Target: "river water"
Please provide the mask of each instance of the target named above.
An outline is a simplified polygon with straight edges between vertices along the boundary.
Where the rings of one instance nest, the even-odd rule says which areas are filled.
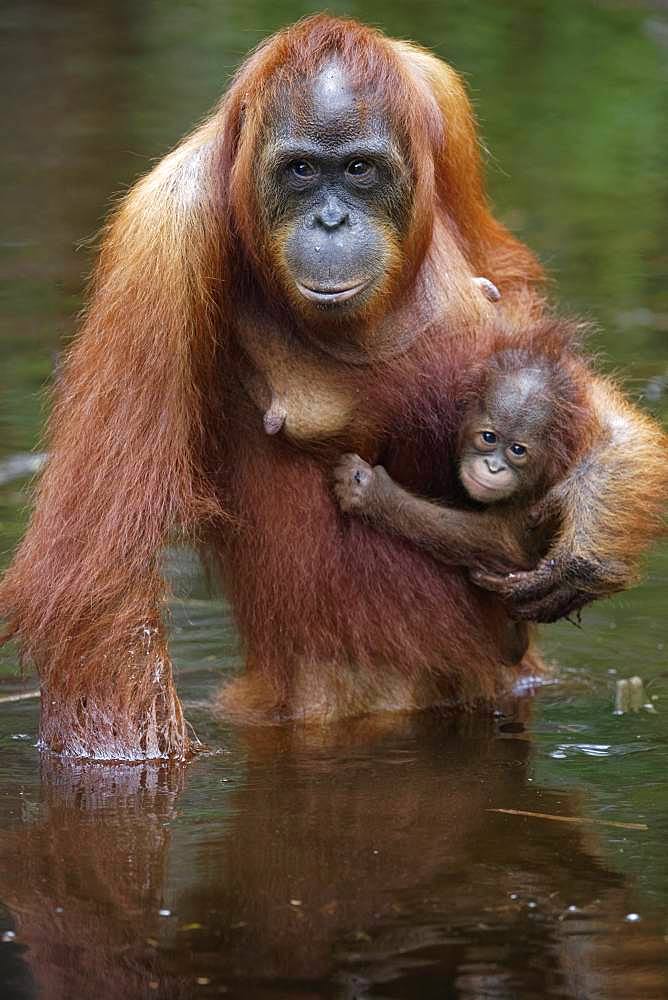
[[[581,629],[564,622],[543,630],[543,646],[556,674],[534,701],[508,705],[496,719],[449,720],[429,715],[398,721],[362,720],[315,735],[288,727],[246,732],[218,724],[207,707],[222,678],[241,668],[234,627],[223,600],[210,598],[188,555],[172,554],[174,655],[187,714],[211,751],[186,769],[75,765],[36,752],[37,699],[0,703],[0,994],[5,1000],[138,997],[343,998],[662,998],[668,995],[668,697],[667,548],[662,546],[649,559],[646,579],[638,589],[584,611]],[[468,76],[489,154],[488,177],[497,212],[548,264],[562,305],[600,322],[594,345],[604,370],[615,370],[634,399],[665,419],[668,378],[668,9],[665,3],[522,0],[518,2],[417,0],[413,3],[330,5],[435,48]],[[0,169],[3,212],[0,353],[0,556],[4,566],[25,525],[30,451],[37,447],[55,355],[73,326],[91,256],[91,240],[111,199],[182,135],[214,102],[236,64],[259,37],[312,9],[307,3],[155,3],[4,0],[0,16],[6,39],[0,69],[9,117]],[[615,684],[641,675],[652,710],[614,715]],[[0,698],[35,687],[34,677],[19,681],[14,651],[0,661]]]

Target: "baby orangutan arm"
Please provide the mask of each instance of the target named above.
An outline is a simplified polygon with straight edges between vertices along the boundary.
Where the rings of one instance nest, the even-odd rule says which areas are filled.
[[[625,589],[636,581],[639,558],[653,540],[664,532],[663,514],[668,492],[668,445],[666,436],[655,422],[635,409],[604,379],[593,379],[590,397],[593,423],[590,445],[564,480],[556,485],[535,511],[537,521],[544,515],[558,513],[562,527],[552,548],[532,571],[503,575],[474,570],[472,576],[476,584],[504,596],[512,618],[532,621],[551,622],[575,612],[594,599]]]
[[[372,467],[356,455],[348,454],[341,459],[335,471],[335,492],[342,510],[362,517],[380,530],[390,532],[427,551],[440,561],[469,568],[476,566],[501,572],[532,566],[521,543],[519,530],[510,523],[508,518],[491,511],[479,512],[454,509],[413,495],[394,482],[382,466]]]

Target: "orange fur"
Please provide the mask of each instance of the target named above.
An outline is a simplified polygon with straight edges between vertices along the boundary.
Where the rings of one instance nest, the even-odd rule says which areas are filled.
[[[653,540],[665,533],[665,504],[668,493],[668,437],[652,418],[639,412],[622,396],[611,380],[600,378],[589,385],[589,404],[594,414],[596,432],[592,445],[557,489],[558,495],[570,513],[564,524],[560,542],[576,555],[583,555],[589,551],[594,537],[601,558],[617,562],[621,576],[620,583],[626,586],[635,581],[634,565]]]
[[[270,714],[329,716],[385,706],[412,708],[431,700],[472,705],[491,700],[508,681],[498,670],[498,638],[507,616],[499,600],[397,541],[342,521],[332,499],[324,456],[263,435],[238,379],[248,327],[311,335],[325,381],[351,388],[357,406],[338,443],[349,448],[361,437],[401,481],[427,492],[437,486],[435,469],[456,434],[457,393],[465,390],[467,366],[490,349],[483,330],[492,308],[471,292],[470,273],[488,275],[502,291],[504,313],[522,344],[528,324],[543,311],[540,265],[491,215],[481,179],[475,124],[462,83],[452,69],[415,45],[394,41],[353,21],[319,15],[278,33],[246,60],[214,115],[130,191],[107,229],[85,319],[69,354],[50,424],[49,457],[30,527],[0,588],[0,607],[23,650],[38,665],[43,689],[42,741],[60,752],[102,758],[185,757],[190,746],[172,678],[161,614],[166,591],[160,564],[160,548],[178,531],[222,568],[258,691],[252,700]],[[277,102],[296,95],[317,67],[333,55],[382,108],[402,139],[413,186],[412,224],[402,251],[401,273],[387,298],[378,298],[353,327],[326,331],[329,345],[339,336],[351,355],[322,354],[322,328],[295,314],[272,256],[271,236],[262,222],[262,187],[252,167]],[[653,534],[665,484],[657,460],[658,432],[603,383],[594,384],[591,401],[602,417],[582,429],[582,442],[595,435],[602,496],[586,530],[576,481],[564,535],[582,548],[602,542],[618,556],[630,538],[631,563]],[[634,454],[625,467],[618,458],[630,437]],[[613,512],[614,530],[600,522]]]

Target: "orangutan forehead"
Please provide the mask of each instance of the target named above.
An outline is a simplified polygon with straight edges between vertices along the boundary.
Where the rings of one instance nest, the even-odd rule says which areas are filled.
[[[331,61],[322,67],[310,84],[310,97],[313,108],[325,120],[332,118],[337,120],[343,115],[358,114],[358,89],[353,84],[346,69],[336,61]]]
[[[525,438],[532,438],[540,434],[552,415],[553,407],[550,395],[550,379],[541,368],[526,368],[516,372],[495,377],[486,395],[485,407],[493,423],[501,434]]]
[[[355,82],[344,65],[333,59],[322,65],[310,79],[293,80],[279,87],[275,111],[280,124],[278,130],[283,135],[320,141],[351,141],[355,139],[380,141],[386,145],[392,140],[394,128],[380,98],[369,85]]]

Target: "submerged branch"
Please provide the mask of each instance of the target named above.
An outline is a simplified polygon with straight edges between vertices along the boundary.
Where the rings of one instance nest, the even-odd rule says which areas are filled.
[[[533,818],[544,819],[560,822],[585,825],[598,825],[623,829],[647,831],[649,827],[643,823],[631,823],[575,816],[565,816],[520,810],[501,808],[490,808],[485,811]]]

